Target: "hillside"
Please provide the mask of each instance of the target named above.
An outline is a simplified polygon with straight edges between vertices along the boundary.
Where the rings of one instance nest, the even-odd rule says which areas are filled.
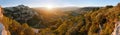
[[[4,22],[4,26],[5,24],[7,29],[8,27],[8,29],[12,35],[36,35],[34,34],[39,35],[111,35],[112,31],[113,32],[115,25],[114,27],[115,23],[120,19],[119,15],[120,17],[120,2],[118,5],[114,6],[98,7],[91,7],[79,8],[76,10],[74,10],[70,11],[72,10],[65,12],[67,11],[62,11],[58,9],[56,11],[56,9],[51,11],[43,10],[45,9],[34,8],[30,8],[26,6],[22,5],[14,7],[10,7],[4,8],[4,16],[7,16],[5,17],[4,17],[6,22]],[[34,31],[37,30],[37,33]]]
[[[31,27],[29,27],[26,23],[21,25],[20,23],[13,19],[7,18],[9,17],[4,16],[3,18],[4,20],[2,22],[5,27],[5,29],[9,32],[6,34],[11,35],[34,35],[35,34]],[[28,32],[29,32],[29,33],[28,34]]]

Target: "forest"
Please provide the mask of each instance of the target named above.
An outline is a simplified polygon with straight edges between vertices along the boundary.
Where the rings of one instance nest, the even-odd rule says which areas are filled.
[[[20,5],[12,7],[6,7],[1,9],[3,9],[4,17],[3,19],[5,20],[3,22],[7,31],[8,29],[11,35],[111,35],[111,34],[113,31],[115,27],[115,24],[118,20],[119,22],[120,16],[120,4],[119,2],[116,6],[108,5],[104,7],[88,7],[78,8],[77,10],[73,10],[67,11],[61,10],[61,8],[57,8],[53,10],[50,12],[47,11],[47,10],[40,8],[31,8],[27,6],[23,5]]]

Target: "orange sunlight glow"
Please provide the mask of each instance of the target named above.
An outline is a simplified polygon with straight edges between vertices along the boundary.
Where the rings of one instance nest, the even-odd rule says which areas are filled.
[[[45,7],[47,10],[51,10],[55,7],[52,5],[45,5]]]

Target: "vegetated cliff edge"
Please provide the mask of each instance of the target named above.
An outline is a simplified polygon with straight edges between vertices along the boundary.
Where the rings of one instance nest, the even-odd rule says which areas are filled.
[[[66,14],[62,16],[63,17],[57,18],[58,19],[51,22],[46,22],[50,24],[47,24],[41,23],[42,25],[47,26],[48,26],[48,27],[40,29],[41,30],[37,33],[36,34],[41,35],[49,35],[47,34],[52,35],[99,35],[97,34],[104,35],[111,35],[111,34],[113,31],[115,26],[113,25],[118,21],[120,14],[120,3],[116,6],[110,6],[102,7],[102,8],[90,11],[83,14],[79,14],[75,15],[73,15],[77,13],[75,12],[74,14],[74,11],[70,12],[62,12]],[[26,32],[27,30],[30,34],[31,33],[30,35],[34,34],[36,33],[33,33],[32,31],[26,23],[22,25],[23,27],[19,27],[19,23],[18,25],[7,26],[10,27],[11,27],[14,29],[9,29],[13,35],[13,33],[19,34],[21,33],[22,34],[23,34],[23,31],[25,35],[27,32]],[[15,31],[19,31],[20,32],[20,33],[17,32]],[[24,26],[25,26],[25,30],[24,30]],[[76,12],[78,13],[81,11]],[[29,29],[31,32],[28,31]],[[16,27],[14,28],[12,27]],[[19,30],[20,28],[20,31]]]

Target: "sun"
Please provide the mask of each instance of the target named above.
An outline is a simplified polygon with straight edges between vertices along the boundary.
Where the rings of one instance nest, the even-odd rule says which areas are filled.
[[[51,10],[55,7],[52,5],[45,5],[45,8],[49,10]]]

